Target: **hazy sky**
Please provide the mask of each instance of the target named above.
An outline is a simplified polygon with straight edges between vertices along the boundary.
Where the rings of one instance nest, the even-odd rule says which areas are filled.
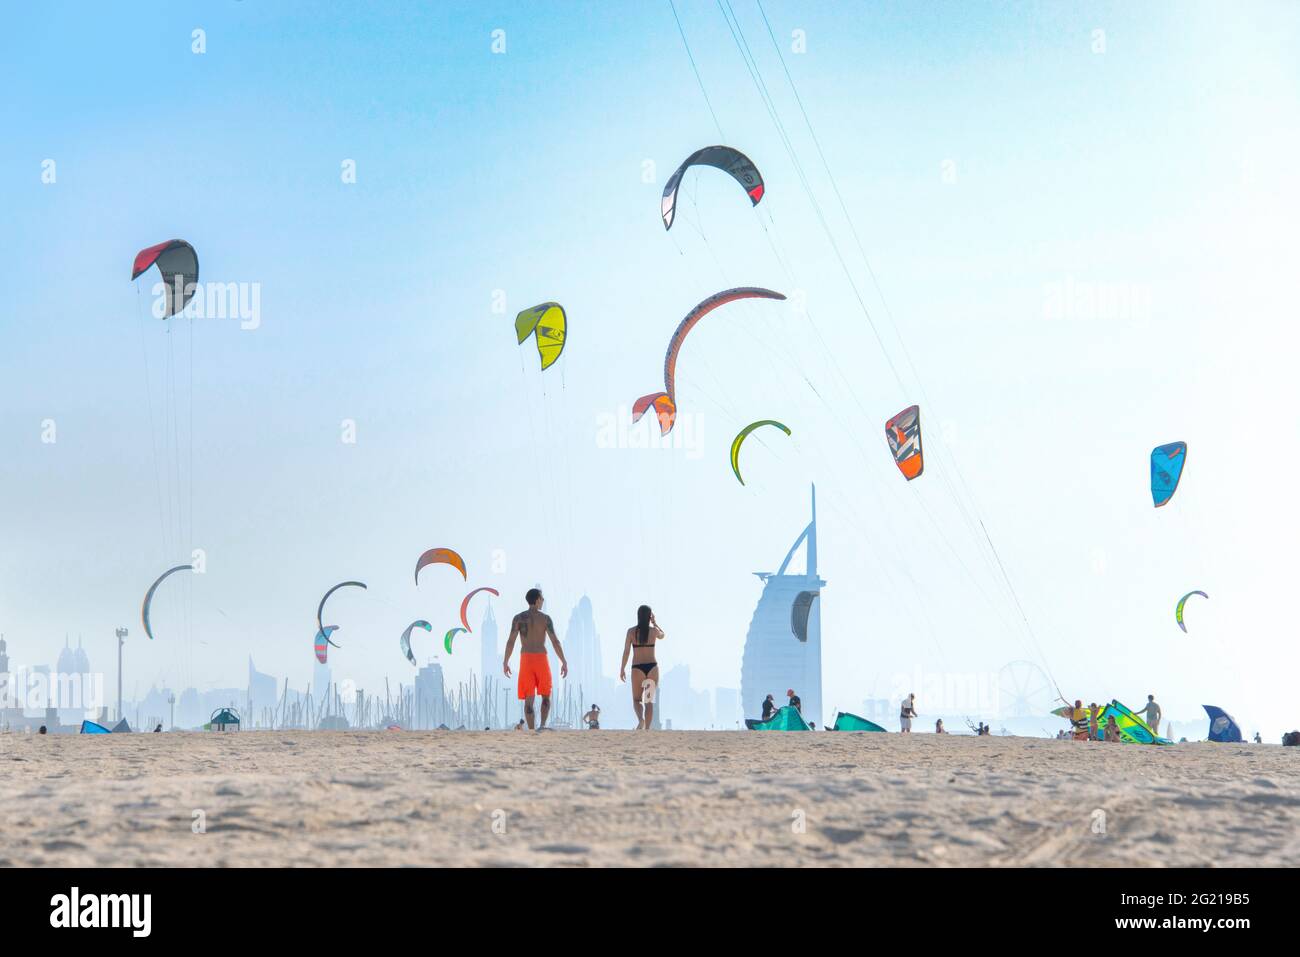
[[[1067,4],[676,2],[699,82],[667,3],[267,3],[47,4],[9,10],[0,45],[8,81],[0,88],[0,200],[9,241],[0,264],[0,625],[16,662],[52,662],[69,632],[113,678],[113,628],[129,626],[127,688],[244,685],[247,656],[300,689],[311,676],[315,603],[332,582],[359,577],[370,591],[337,596],[335,678],[411,680],[397,637],[414,617],[449,629],[466,586],[445,567],[411,580],[416,555],[435,544],[459,548],[476,584],[500,588],[499,621],[540,581],[561,629],[582,593],[592,598],[609,670],[638,603],[650,602],[669,635],[660,661],[690,666],[696,687],[738,686],[742,643],[761,584],[807,521],[809,483],[818,485],[826,707],[849,707],[942,677],[991,676],[1010,660],[1033,660],[1072,698],[1160,699],[1174,719],[1216,703],[1271,740],[1298,723],[1293,593],[1296,507],[1295,224],[1300,213],[1300,8],[1290,3]],[[202,281],[256,285],[260,321],[150,317],[152,275],[128,281],[136,250],[178,236],[198,248]],[[661,387],[663,347],[682,315],[711,292],[752,283],[786,292],[791,301],[730,304],[695,329],[678,366],[681,448],[646,447],[653,425],[626,422],[632,400]],[[688,174],[671,232],[658,218],[662,184],[687,153],[720,140],[744,150],[764,172],[768,193],[756,209],[716,170]],[[567,306],[571,339],[560,362],[542,374],[533,344],[515,345],[514,312],[552,298]],[[883,421],[912,402],[922,405],[926,474],[908,485],[887,455]],[[1187,469],[1172,505],[1154,510],[1147,486],[1151,447],[1180,439],[1190,444]],[[208,571],[171,579],[155,605],[155,642],[143,637],[138,606],[149,581],[198,548]],[[755,435],[745,448],[743,488],[727,466],[731,436],[758,418],[781,419],[794,433]],[[1187,636],[1173,623],[1176,598],[1195,588],[1211,596],[1189,608]],[[1033,628],[1028,633],[979,525],[983,521]],[[479,660],[468,651],[442,660],[454,682]]]

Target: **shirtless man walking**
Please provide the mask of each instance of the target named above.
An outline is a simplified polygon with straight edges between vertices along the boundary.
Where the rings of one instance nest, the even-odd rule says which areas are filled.
[[[540,589],[532,588],[526,594],[527,610],[514,616],[504,654],[503,671],[507,678],[511,677],[510,660],[517,636],[521,641],[521,651],[517,691],[519,699],[523,701],[526,720],[530,730],[535,728],[534,699],[539,693],[542,698],[541,718],[536,730],[544,730],[549,715],[552,680],[545,644],[549,636],[561,664],[561,678],[567,677],[567,662],[553,626],[552,618],[541,611],[544,599]]]

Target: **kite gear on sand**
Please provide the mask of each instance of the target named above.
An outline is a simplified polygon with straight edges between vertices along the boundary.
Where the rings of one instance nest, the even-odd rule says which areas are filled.
[[[832,728],[832,731],[886,732],[886,729],[868,720],[854,714],[843,712],[838,712]]]
[[[798,709],[790,706],[783,706],[767,722],[756,719],[746,719],[745,723],[748,730],[763,731],[807,731],[811,729],[804,720]]]
[[[1210,720],[1208,740],[1213,742],[1228,743],[1240,743],[1244,740],[1239,727],[1233,718],[1226,712],[1216,706],[1202,705]]]

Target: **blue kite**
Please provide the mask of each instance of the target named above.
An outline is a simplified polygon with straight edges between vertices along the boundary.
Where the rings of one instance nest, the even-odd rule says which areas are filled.
[[[1150,460],[1151,480],[1151,491],[1155,507],[1161,507],[1171,500],[1177,488],[1186,460],[1187,444],[1181,441],[1159,446],[1152,451]]]
[[[1216,706],[1202,705],[1210,720],[1208,740],[1213,742],[1228,743],[1242,743],[1244,739],[1239,727],[1233,718],[1226,712]]]

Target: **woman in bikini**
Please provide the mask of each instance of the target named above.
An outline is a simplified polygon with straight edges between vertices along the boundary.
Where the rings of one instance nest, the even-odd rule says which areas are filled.
[[[655,656],[655,643],[665,637],[657,625],[652,610],[643,604],[637,610],[637,625],[627,631],[620,672],[620,681],[627,681],[626,669],[630,655],[632,659],[633,675],[631,685],[634,709],[638,719],[638,729],[650,729],[653,720],[655,691],[659,682],[659,671]]]

